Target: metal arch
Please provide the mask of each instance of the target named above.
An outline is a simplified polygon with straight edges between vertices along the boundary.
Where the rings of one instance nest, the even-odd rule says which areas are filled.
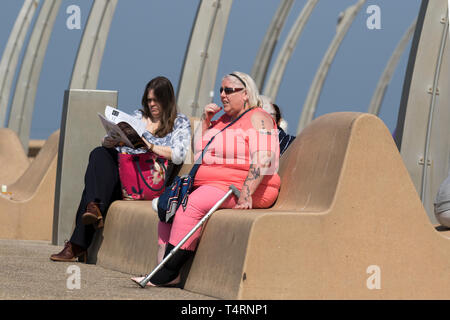
[[[83,34],[78,51],[76,60],[73,69],[69,88],[74,89],[96,89],[103,55],[111,24],[117,4],[117,0],[96,0],[93,4]]]
[[[282,0],[274,16],[273,17],[265,36],[257,54],[251,73],[251,75],[255,82],[259,90],[262,90],[268,69],[274,49],[277,43],[282,29],[293,4],[293,0]]]
[[[202,0],[199,6],[188,47],[178,87],[177,99],[177,103],[181,112],[191,116],[198,116],[200,107],[212,101],[212,94],[215,82],[223,41],[232,4],[232,0],[223,1],[219,0]]]
[[[16,70],[19,56],[25,40],[25,38],[35,12],[39,4],[39,0],[25,0],[16,20],[5,48],[0,64],[0,127],[4,126],[6,114],[8,107],[10,93],[11,87]]]
[[[417,29],[414,38],[406,74],[396,131],[396,141],[399,147],[402,158],[432,223],[437,223],[434,213],[433,203],[440,185],[448,174],[450,149],[450,128],[448,124],[450,120],[449,95],[449,50],[447,0],[433,1],[423,0],[419,15]]]
[[[336,35],[329,47],[321,63],[310,88],[305,103],[304,103],[297,130],[297,136],[312,120],[315,113],[322,88],[328,71],[340,45],[356,16],[365,2],[367,0],[359,0],[356,4],[346,9],[338,25]]]
[[[378,116],[380,111],[381,106],[384,98],[387,87],[395,71],[397,65],[403,53],[413,34],[416,27],[417,18],[410,26],[398,44],[392,55],[389,60],[383,73],[378,83],[374,94],[371,100],[370,107],[369,105],[368,113],[374,114]]]
[[[297,44],[297,42],[314,8],[319,0],[309,0],[306,4],[296,20],[287,37],[271,71],[267,84],[264,90],[264,95],[270,97],[274,102],[276,99],[278,91],[288,62]]]
[[[17,133],[26,151],[28,150],[28,146],[29,136],[37,88],[42,67],[49,40],[58,11],[61,4],[61,0],[45,0],[42,4],[39,14],[28,44],[16,85],[8,123],[8,127]]]
[[[441,70],[443,63],[444,53],[444,49],[447,43],[447,39],[449,22],[447,17],[446,24],[444,28],[444,32],[442,34],[441,42],[439,50],[433,82],[432,96],[432,100],[430,106],[428,120],[426,135],[426,139],[424,155],[424,163],[428,163],[430,150],[430,145],[431,135],[433,124],[433,118],[437,104],[437,99],[439,80]],[[422,171],[422,176],[421,191],[420,195],[423,202],[426,195],[426,189],[428,170],[428,166],[424,165]],[[448,85],[447,88],[448,91]]]

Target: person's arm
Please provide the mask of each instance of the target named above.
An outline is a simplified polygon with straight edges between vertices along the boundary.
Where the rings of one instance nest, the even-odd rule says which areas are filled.
[[[189,150],[189,146],[191,138],[191,133],[190,122],[188,118],[183,115],[179,115],[175,121],[173,130],[170,142],[170,146],[156,145],[148,141],[144,137],[143,141],[144,140],[149,150],[172,161],[175,164],[182,164],[184,161]]]
[[[255,159],[261,157],[267,160],[253,163],[253,160],[248,173],[247,178],[246,178],[242,187],[240,196],[237,203],[235,207],[237,209],[251,209],[253,205],[252,200],[252,196],[255,192],[264,177],[263,171],[270,165],[271,151],[260,151],[253,154]]]
[[[147,141],[144,137],[143,140],[147,146],[148,150],[153,152],[169,160],[172,160],[172,148],[169,146],[164,146],[156,145]]]
[[[169,160],[173,159],[172,158],[172,150],[170,146],[163,146],[155,145],[155,144],[148,141],[143,134],[142,139],[147,147],[147,149]],[[132,115],[132,116],[137,119],[143,121],[143,116],[142,111],[136,109]]]
[[[253,205],[252,200],[252,196],[257,189],[265,175],[271,175],[276,172],[278,140],[277,133],[274,129],[273,120],[269,117],[271,116],[260,113],[256,113],[252,118],[253,127],[256,133],[253,137],[250,137],[250,144],[251,162],[248,174],[244,182],[239,198],[235,207],[237,209],[251,209]],[[269,143],[261,143],[261,139],[265,139]]]
[[[196,130],[194,134],[194,139],[192,139],[192,150],[195,150],[195,144],[198,139],[201,139],[207,130],[210,128],[211,124],[211,120],[217,112],[219,112],[222,108],[212,102],[204,107],[204,110],[200,119],[201,123],[201,124]]]
[[[237,209],[252,209],[252,195],[257,189],[263,179],[265,175],[269,173],[269,169],[274,161],[274,153],[271,151],[258,151],[253,154],[252,158],[252,162],[250,166],[248,174],[246,179],[241,190],[240,196],[235,207]]]

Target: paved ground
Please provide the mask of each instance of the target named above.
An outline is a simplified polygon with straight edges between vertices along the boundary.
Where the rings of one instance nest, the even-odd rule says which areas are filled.
[[[5,300],[49,300],[53,299],[66,300],[83,300],[87,299],[106,300],[158,300],[162,299],[181,300],[208,300],[213,298],[193,293],[177,288],[149,288],[143,289],[139,287],[130,280],[130,275],[115,271],[105,269],[99,266],[76,263],[53,262],[48,258],[51,254],[59,252],[62,248],[42,241],[6,240],[0,240],[0,299]],[[78,268],[80,277],[80,289],[70,289],[70,286],[76,287],[77,282],[72,280],[76,275],[72,269]]]

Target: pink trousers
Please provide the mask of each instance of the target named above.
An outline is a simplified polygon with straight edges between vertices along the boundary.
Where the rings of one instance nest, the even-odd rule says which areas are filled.
[[[216,187],[204,185],[195,189],[189,196],[189,200],[185,212],[181,206],[179,207],[176,213],[172,224],[165,223],[160,221],[158,225],[158,244],[165,244],[168,242],[175,246],[181,241],[208,212],[226,193],[226,192]],[[202,228],[199,228],[181,247],[181,249],[194,251],[196,248],[201,234]],[[222,204],[220,208],[233,208],[236,204],[238,199],[234,195],[230,195],[228,199]]]

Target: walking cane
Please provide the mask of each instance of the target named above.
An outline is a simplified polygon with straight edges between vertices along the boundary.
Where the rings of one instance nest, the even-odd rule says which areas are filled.
[[[175,253],[193,234],[198,229],[205,223],[208,219],[222,204],[232,193],[239,199],[240,192],[234,185],[230,185],[230,190],[211,208],[208,212],[197,224],[172,250],[170,252],[161,262],[150,274],[146,275],[144,279],[139,282],[135,281],[137,283],[144,289],[146,285],[156,272],[158,272],[167,262]]]

